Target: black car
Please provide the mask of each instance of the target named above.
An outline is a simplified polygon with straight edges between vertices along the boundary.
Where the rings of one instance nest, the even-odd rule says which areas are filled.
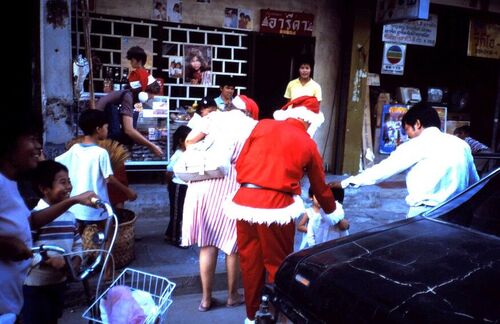
[[[288,256],[276,274],[275,282],[268,292],[269,299],[276,309],[295,323],[467,323],[471,322],[500,323],[500,168],[465,191],[420,216],[400,221],[315,246]]]

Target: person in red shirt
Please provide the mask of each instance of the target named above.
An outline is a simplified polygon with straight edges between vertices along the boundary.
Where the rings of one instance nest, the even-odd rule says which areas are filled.
[[[275,120],[265,119],[258,123],[248,138],[236,163],[237,179],[241,186],[230,201],[226,205],[226,214],[230,217],[237,219],[237,241],[244,288],[247,318],[245,323],[253,323],[259,305],[266,272],[268,283],[273,283],[276,271],[286,256],[293,252],[293,246],[295,230],[294,220],[302,215],[306,209],[300,196],[301,190],[300,180],[307,174],[313,192],[325,213],[332,213],[335,209],[335,200],[329,187],[325,182],[322,159],[316,145],[308,131],[317,129],[325,119],[319,109],[319,103],[315,96],[303,96],[291,101],[281,109],[274,113]]]
[[[143,92],[145,91],[148,85],[148,78],[149,74],[148,70],[144,66],[147,61],[147,55],[143,48],[136,46],[132,46],[127,52],[126,58],[130,61],[130,64],[133,70],[129,73],[128,80],[132,88],[138,88],[138,86],[134,86],[134,82],[138,82]]]

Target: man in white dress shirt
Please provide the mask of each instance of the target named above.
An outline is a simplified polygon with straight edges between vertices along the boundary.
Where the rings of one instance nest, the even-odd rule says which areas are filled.
[[[356,186],[371,185],[382,181],[396,174],[409,169],[406,179],[406,183],[409,194],[406,198],[409,208],[407,218],[415,216],[443,202],[479,180],[470,149],[466,142],[462,141],[456,137],[440,131],[440,120],[436,111],[425,103],[421,102],[410,108],[401,121],[410,140],[402,144],[385,160],[355,176],[351,176],[340,183],[333,183],[332,186],[341,186],[345,188],[350,185]]]

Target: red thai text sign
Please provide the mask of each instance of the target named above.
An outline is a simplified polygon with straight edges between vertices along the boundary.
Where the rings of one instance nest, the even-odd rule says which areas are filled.
[[[310,36],[312,35],[314,16],[313,14],[278,11],[265,9],[261,10],[260,32],[279,33],[277,34],[297,35]]]

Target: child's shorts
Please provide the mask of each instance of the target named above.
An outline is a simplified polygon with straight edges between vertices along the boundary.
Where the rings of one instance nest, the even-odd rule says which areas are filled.
[[[64,282],[59,284],[40,286],[23,286],[24,303],[22,313],[23,321],[27,323],[54,323],[61,317],[64,309],[64,294],[66,290],[66,283]]]

